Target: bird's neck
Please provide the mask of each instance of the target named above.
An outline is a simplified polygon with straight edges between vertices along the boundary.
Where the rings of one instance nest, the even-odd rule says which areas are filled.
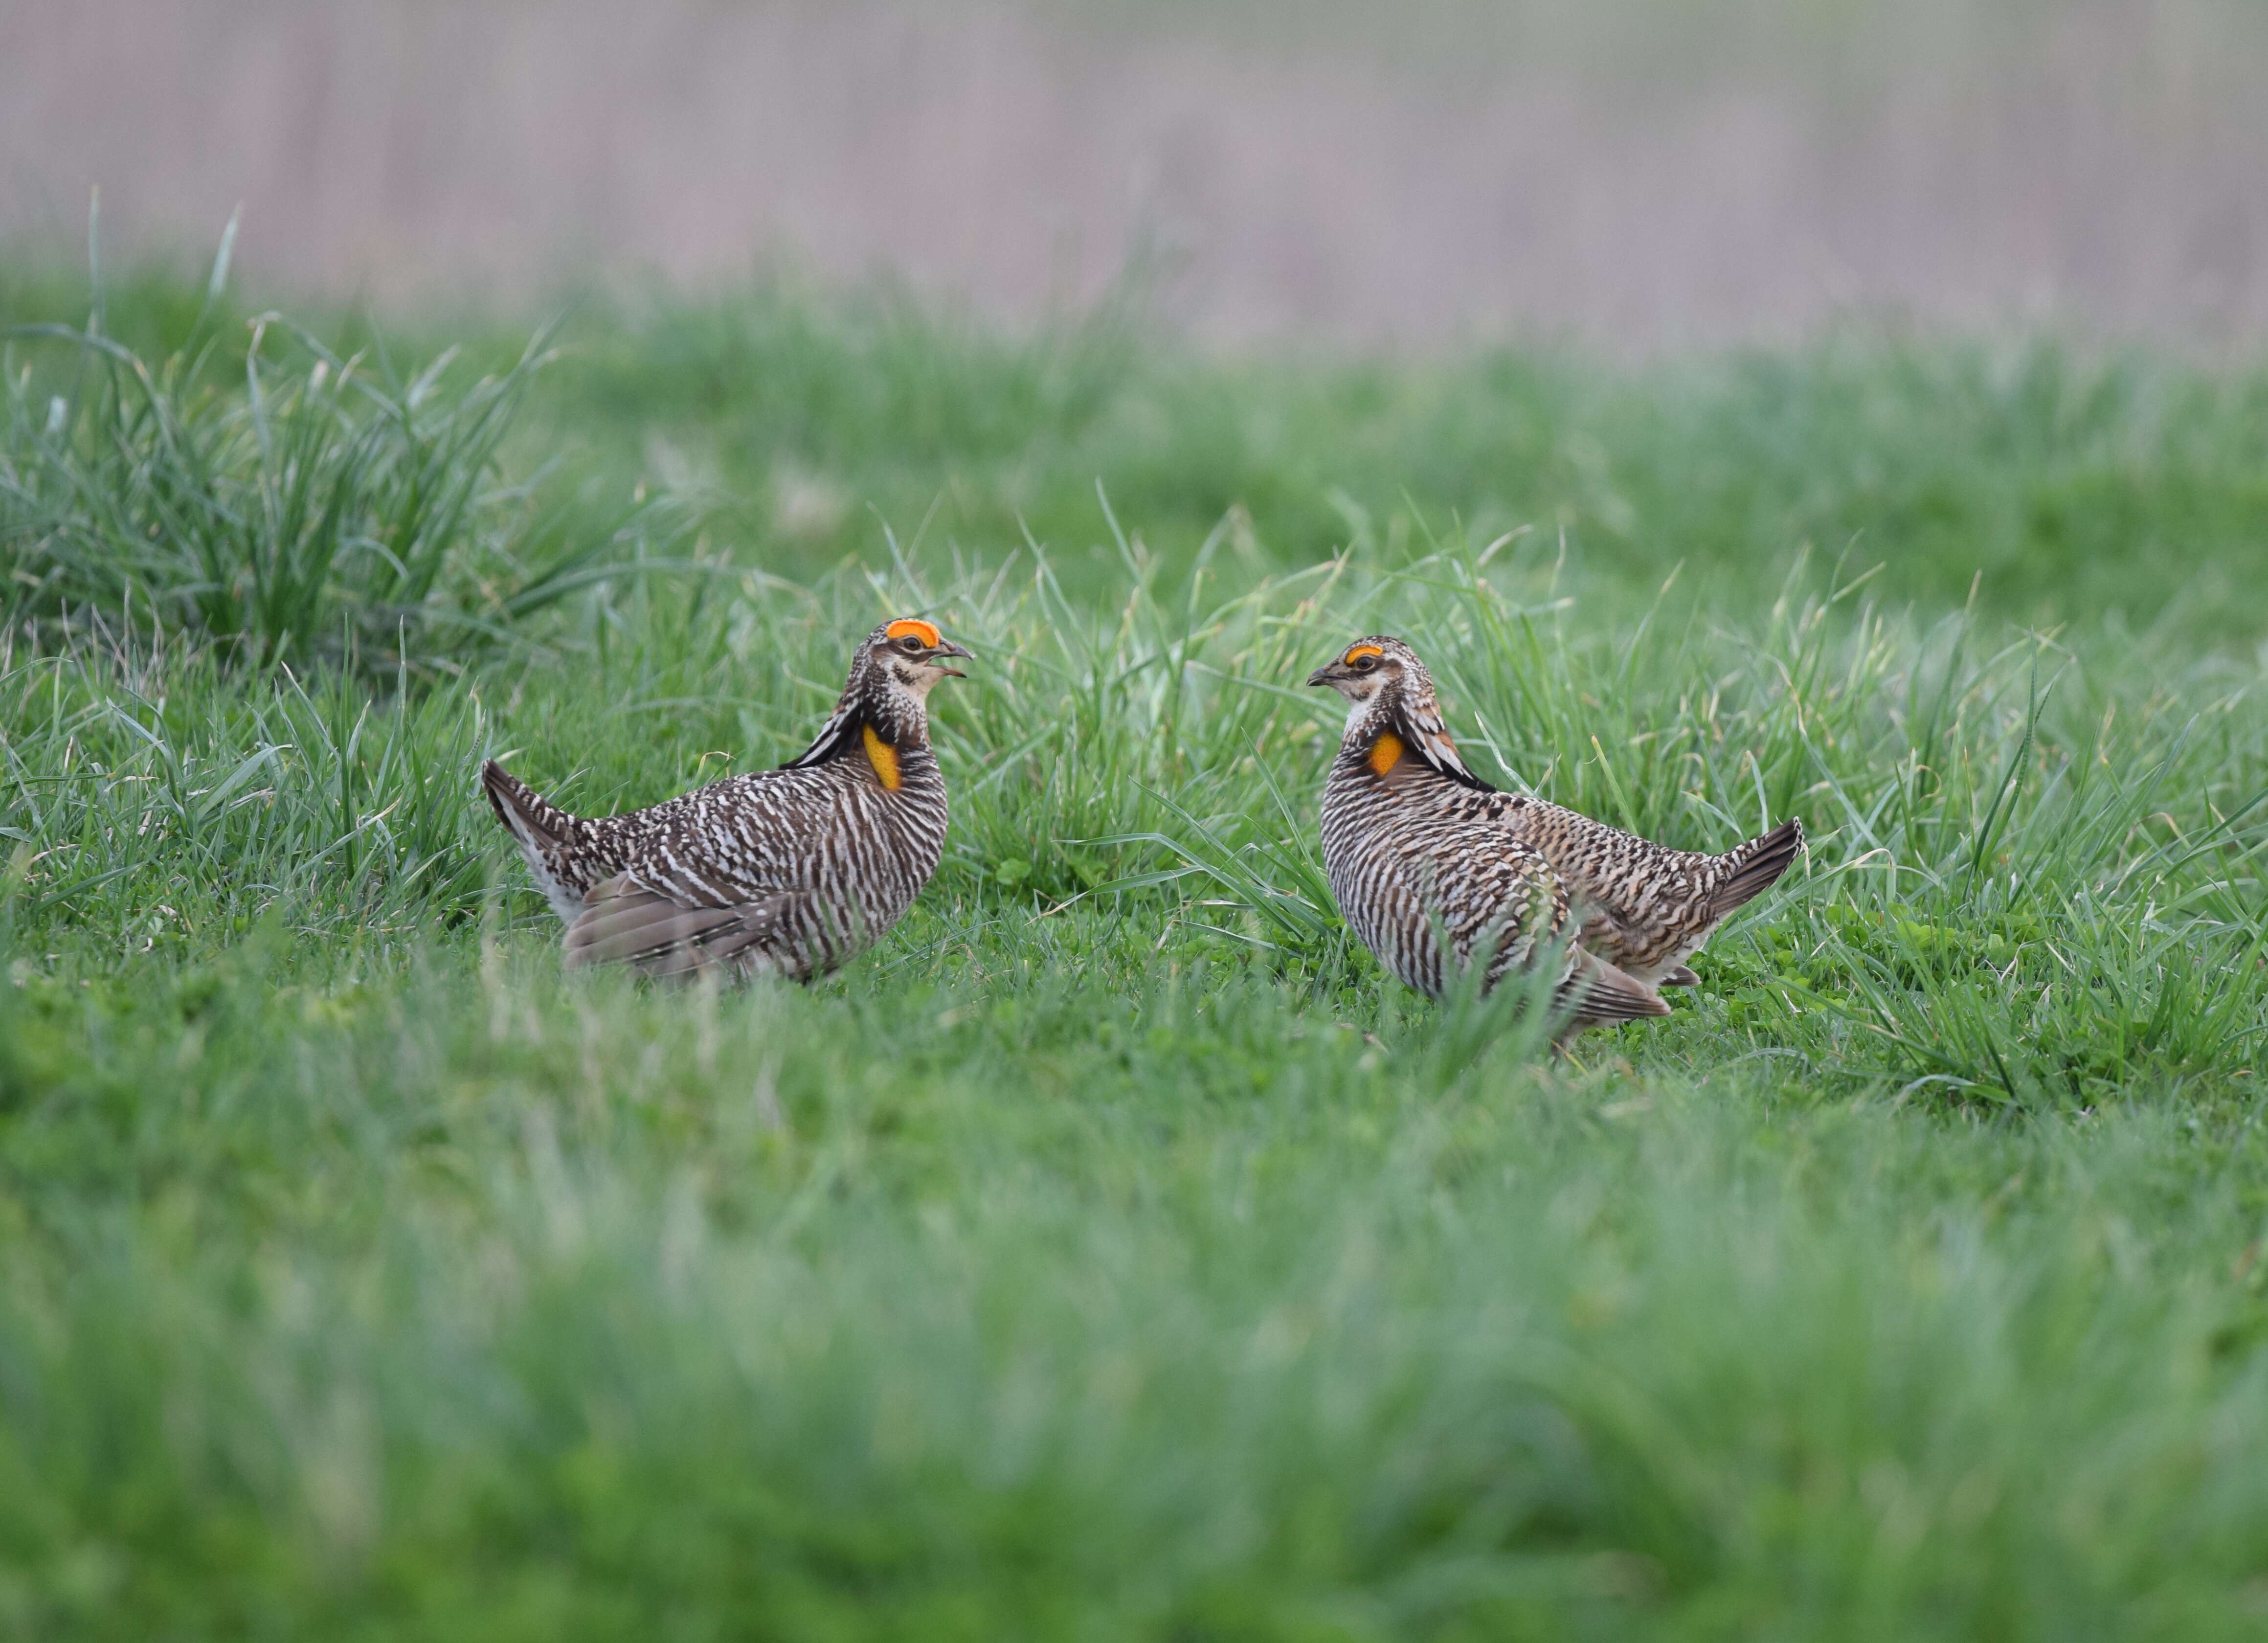
[[[1400,732],[1396,695],[1392,689],[1383,689],[1367,700],[1351,703],[1343,734],[1342,751],[1351,755],[1367,755],[1381,739],[1391,734],[1406,742],[1408,737]]]
[[[887,745],[902,751],[925,748],[928,741],[926,706],[920,699],[898,692],[868,692],[857,706],[860,722]]]

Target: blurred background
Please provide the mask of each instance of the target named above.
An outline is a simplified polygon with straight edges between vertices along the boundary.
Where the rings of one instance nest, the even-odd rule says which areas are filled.
[[[1800,336],[1853,311],[1934,328],[2029,328],[2210,350],[2256,346],[2268,331],[2268,8],[2247,0],[1962,0],[1473,4],[917,4],[882,0],[450,4],[426,0],[0,0],[0,231],[14,251],[77,245],[97,184],[107,248],[208,251],[240,204],[239,275],[260,291],[397,309],[437,297],[520,306],[571,286],[663,278],[694,291],[782,265],[826,282],[889,270],[917,291],[1008,321],[1062,313],[1132,279],[1155,318],[1197,343],[1235,350],[1294,341],[1436,347],[1474,337],[1551,336],[1631,354]]]

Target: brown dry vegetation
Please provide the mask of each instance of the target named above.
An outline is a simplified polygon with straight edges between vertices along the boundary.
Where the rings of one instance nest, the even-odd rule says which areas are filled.
[[[1852,309],[1961,327],[2037,323],[2218,350],[2268,335],[2268,122],[2257,117],[2268,14],[2234,0],[2051,5],[1946,0],[1871,7],[1745,0],[1699,19],[1664,4],[1427,1],[1381,21],[1350,5],[718,4],[442,5],[304,0],[0,0],[0,233],[70,239],[99,183],[112,243],[207,246],[240,203],[247,273],[303,295],[518,298],[587,278],[659,271],[680,285],[735,276],[756,259],[794,256],[830,279],[883,268],[1021,318],[1145,269],[1168,316],[1211,343],[1309,337],[1440,343],[1481,330],[1568,331],[1622,350],[1789,338]]]

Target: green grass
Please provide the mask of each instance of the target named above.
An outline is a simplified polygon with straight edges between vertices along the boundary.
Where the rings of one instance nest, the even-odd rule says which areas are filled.
[[[529,616],[585,586],[618,575],[624,539],[643,540],[652,510],[631,507],[604,528],[547,494],[546,473],[507,483],[497,459],[549,357],[537,341],[502,373],[465,385],[448,377],[453,350],[403,379],[383,348],[342,356],[276,315],[261,316],[241,341],[201,315],[179,349],[156,363],[102,333],[99,311],[85,327],[20,326],[0,362],[9,383],[0,459],[0,623],[23,632],[75,620],[129,623],[137,610],[158,629],[184,628],[248,665],[445,664],[505,639]]]
[[[18,615],[1,652],[0,1632],[29,1637],[2038,1638],[2257,1636],[2268,1610],[2268,1152],[2255,1068],[2268,1027],[2268,696],[2261,673],[2268,378],[2020,349],[1845,338],[1796,354],[1612,372],[1549,353],[1403,366],[1195,360],[1116,320],[1006,339],[881,298],[839,306],[770,289],[706,305],[579,316],[496,441],[451,447],[464,486],[546,502],[438,533],[436,587],[482,588],[482,555],[591,571],[468,644],[335,570],[301,581],[323,616],[284,646],[207,618],[162,547],[105,555],[96,527],[137,474],[211,499],[268,482],[257,440],[202,474],[92,407],[63,445],[18,421],[0,468],[85,478],[0,546],[36,582],[66,539],[78,586]],[[1337,643],[1382,627],[1420,645],[1476,768],[1685,846],[1716,847],[1799,814],[1811,858],[1716,940],[1672,1017],[1543,1058],[1504,1006],[1415,1000],[1348,941],[1320,883],[1312,808],[1336,716],[1298,680]],[[982,659],[938,704],[955,822],[939,876],[890,940],[818,987],[677,993],[558,972],[555,932],[472,788],[489,753],[586,811],[641,803],[799,748],[878,612],[930,611]],[[154,365],[208,337],[207,426],[245,426],[244,335],[161,281],[114,292],[104,333]],[[520,348],[478,328],[423,402],[443,420],[484,402]],[[672,568],[623,575],[622,500],[638,479],[670,522]],[[11,389],[40,406],[78,357],[55,340],[23,342]],[[348,416],[305,434],[318,470],[379,424]],[[11,315],[63,320],[49,286],[14,276]],[[392,613],[394,647],[316,643]],[[308,341],[341,361],[380,342],[337,327]]]

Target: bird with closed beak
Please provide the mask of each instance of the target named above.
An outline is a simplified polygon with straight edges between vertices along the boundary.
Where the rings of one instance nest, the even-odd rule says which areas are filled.
[[[878,627],[857,647],[839,704],[807,748],[777,770],[731,777],[648,808],[597,819],[570,815],[490,760],[480,772],[486,796],[562,921],[568,967],[623,963],[652,977],[777,976],[807,980],[830,971],[887,933],[906,912],[940,861],[948,819],[946,784],[929,739],[927,695],[941,679],[963,676],[946,660],[974,659],[926,620],[905,617]]]
[[[1659,989],[1695,983],[1684,962],[1729,914],[1776,880],[1803,847],[1800,824],[1792,820],[1720,855],[1675,851],[1534,797],[1498,790],[1467,768],[1447,729],[1430,674],[1414,651],[1398,637],[1374,636],[1357,640],[1308,678],[1308,685],[1336,689],[1349,704],[1344,732],[1322,792],[1322,841],[1329,882],[1351,929],[1396,977],[1415,990],[1438,998],[1471,963],[1485,961],[1484,987],[1558,954],[1555,997],[1571,1031],[1669,1013]]]

